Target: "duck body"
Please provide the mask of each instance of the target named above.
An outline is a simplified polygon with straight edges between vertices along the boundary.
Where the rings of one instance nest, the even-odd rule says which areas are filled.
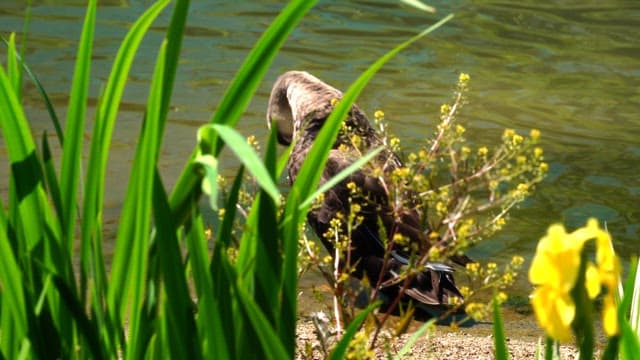
[[[331,256],[335,254],[334,242],[324,236],[330,229],[332,219],[349,214],[351,206],[355,201],[359,206],[360,221],[350,232],[351,246],[348,258],[352,276],[361,279],[366,276],[373,286],[382,285],[379,290],[386,298],[395,299],[404,286],[403,298],[428,306],[446,306],[452,297],[462,298],[453,278],[453,267],[444,264],[426,263],[422,270],[410,276],[408,286],[400,275],[405,268],[428,251],[431,245],[427,236],[430,231],[421,224],[420,202],[416,194],[407,194],[409,204],[415,205],[392,209],[388,185],[369,170],[361,168],[326,192],[319,205],[312,207],[307,216],[308,222]],[[342,97],[342,93],[309,73],[300,71],[288,71],[276,80],[271,93],[267,113],[267,122],[278,128],[278,141],[285,146],[294,143],[287,167],[290,182],[293,183],[317,135],[333,109],[333,104]],[[354,162],[363,153],[383,145],[383,140],[357,105],[352,105],[342,129],[349,129],[348,134],[341,130],[331,150],[326,164],[321,174],[320,185],[328,181]],[[387,176],[394,170],[403,166],[398,156],[386,147],[371,161]],[[387,246],[388,242],[396,233],[408,240],[408,244]],[[353,135],[358,135],[360,147],[356,149],[351,140]],[[353,191],[354,183],[358,191],[355,196]]]

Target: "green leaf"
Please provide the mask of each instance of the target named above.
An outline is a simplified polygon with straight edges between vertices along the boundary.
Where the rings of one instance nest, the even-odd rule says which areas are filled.
[[[300,208],[306,208],[311,205],[314,200],[321,194],[327,191],[340,182],[359,169],[381,152],[385,148],[382,146],[371,151],[341,171],[336,175],[326,182],[321,186],[312,194],[305,200],[300,204]]]
[[[345,331],[342,337],[338,343],[337,343],[329,357],[330,360],[337,360],[344,359],[350,342],[356,334],[362,323],[371,312],[375,309],[380,306],[380,302],[376,301],[368,306],[359,313],[355,317],[349,325]]]
[[[224,315],[229,315],[229,296],[215,298],[214,286],[212,274],[209,270],[207,240],[205,236],[205,231],[200,214],[196,212],[188,232],[186,241],[189,253],[189,263],[191,267],[197,296],[197,323],[203,359],[217,357],[221,359],[228,359],[232,358],[229,348],[234,338],[232,321],[223,322]],[[220,246],[221,241],[215,240],[215,246],[218,253],[222,250]]]
[[[189,10],[189,0],[177,0],[174,5],[171,20],[167,32],[166,39],[167,43],[164,68],[162,97],[160,113],[160,117],[163,121],[160,127],[159,133],[164,133],[164,127],[173,91],[175,78],[179,61],[186,21]]]
[[[62,202],[58,179],[55,170],[55,166],[47,138],[47,134],[45,130],[42,137],[42,156],[44,175],[48,191],[51,197],[57,213],[62,215]],[[70,259],[73,254],[69,254],[64,256]]]
[[[60,137],[60,142],[64,143],[64,138],[68,139],[63,147],[63,151],[60,178],[60,183],[62,198],[62,210],[60,214],[65,248],[71,257],[73,253],[73,243],[75,235],[74,226],[76,219],[78,192],[78,187],[81,176],[80,172],[83,149],[86,111],[90,77],[90,70],[95,22],[97,0],[92,0],[88,3],[76,59],[74,73],[67,112],[66,125],[64,137]],[[54,113],[54,124],[58,120]],[[42,88],[41,93],[47,95]],[[45,97],[47,103],[48,97]]]
[[[629,277],[633,277],[633,285],[632,289],[627,289],[624,294],[628,294],[631,292],[629,319],[632,329],[636,332],[636,336],[640,337],[640,263],[636,257],[632,262],[630,267],[631,271],[630,272]]]
[[[405,355],[410,351],[412,347],[415,343],[429,328],[435,324],[436,319],[431,319],[423,324],[407,341],[396,355],[394,358],[399,360],[404,358]]]
[[[225,207],[224,216],[216,235],[216,244],[221,242],[221,248],[224,249],[230,245],[231,239],[233,236],[233,223],[237,210],[237,205],[240,191],[243,181],[244,171],[244,167],[241,166],[238,170],[233,184],[231,189],[229,192]]]
[[[24,57],[21,54],[20,56],[16,54],[16,56],[19,56],[19,61],[22,65],[23,69],[34,83],[36,88],[42,97],[46,107],[55,129],[57,137],[59,138],[60,144],[63,144],[64,137],[60,123],[54,108],[51,101],[38,78],[31,70],[27,63],[24,61]],[[23,33],[23,51],[24,49],[24,45],[27,37],[27,33]],[[9,41],[2,37],[2,39],[8,47],[9,45]]]
[[[96,327],[91,322],[84,312],[84,307],[72,289],[68,287],[66,281],[62,278],[54,274],[51,279],[57,290],[64,305],[75,322],[78,326],[80,335],[85,339],[87,345],[87,349],[91,355],[90,357],[94,359],[100,359],[104,358],[100,344],[99,334]]]
[[[211,155],[198,155],[194,160],[194,162],[200,165],[205,171],[205,175],[202,181],[202,192],[209,196],[210,208],[217,212],[218,208],[217,202],[218,196],[218,159]]]
[[[556,352],[557,347],[557,343],[551,338],[547,336],[545,340],[545,360],[552,360],[554,359],[554,355]]]
[[[253,174],[260,187],[272,198],[277,207],[280,203],[280,193],[271,175],[254,150],[239,133],[234,128],[224,125],[214,124],[205,127],[210,127],[214,129],[228,147],[233,151],[236,156],[242,163],[249,172]]]
[[[85,185],[83,214],[82,237],[83,247],[87,249],[98,249],[93,252],[94,256],[92,260],[94,264],[103,264],[99,248],[101,243],[102,212],[104,192],[105,175],[111,137],[123,91],[132,62],[142,38],[153,21],[168,3],[167,0],[157,2],[146,11],[139,18],[131,27],[117,53],[116,58],[97,112],[89,157],[89,164],[87,180]],[[115,253],[114,258],[114,267],[111,278],[112,283],[108,290],[107,303],[112,319],[123,319],[125,310],[128,304],[128,295],[127,290],[131,288],[125,285],[125,281],[131,276],[140,276],[141,266],[145,262],[145,257],[141,258],[131,257],[131,266],[137,266],[136,270],[132,269],[130,273],[122,270],[116,264],[124,257],[131,253],[121,254]],[[149,217],[139,218],[142,222],[148,221]],[[89,250],[82,250],[84,259]],[[120,321],[116,320],[116,326],[123,326]],[[132,253],[141,253],[143,249],[139,249]],[[115,246],[123,246],[119,240]],[[140,284],[133,284],[134,288]],[[138,243],[131,246],[139,246]]]
[[[495,359],[500,360],[507,360],[509,357],[508,349],[507,348],[504,328],[504,324],[502,319],[500,305],[495,294],[492,301],[493,303],[493,333],[494,335]]]
[[[604,354],[611,359],[615,358],[617,354],[622,359],[635,359],[640,352],[640,345],[637,332],[633,328],[630,323],[635,315],[630,311],[634,306],[633,302],[638,300],[634,298],[637,286],[640,286],[636,281],[637,277],[636,273],[638,265],[638,259],[633,259],[630,265],[630,271],[625,281],[622,300],[618,307],[618,325],[620,329],[620,335],[611,339]]]
[[[202,357],[201,340],[197,333],[193,312],[193,306],[187,281],[185,277],[186,269],[183,263],[181,250],[179,246],[176,227],[171,214],[167,196],[164,190],[159,173],[155,170],[154,195],[153,204],[156,228],[159,235],[155,238],[157,246],[158,262],[163,281],[164,301],[161,302],[160,316],[159,320],[166,336],[163,342],[169,349],[168,354],[171,359],[197,359]],[[199,274],[201,287],[204,279],[208,275],[205,264],[204,273]],[[207,284],[211,291],[210,278]],[[206,247],[203,252],[206,254]]]
[[[7,236],[8,231],[6,221],[0,221],[0,252],[2,255],[2,261],[0,261],[0,284],[2,284],[2,293],[0,293],[2,302],[0,309],[0,331],[6,339],[0,343],[0,353],[9,359],[17,357],[20,350],[19,345],[23,339],[27,339],[28,324],[23,284],[21,277],[21,269],[16,259],[8,237]]]
[[[283,339],[279,338],[276,331],[272,328],[270,323],[253,300],[253,298],[241,287],[239,286],[235,288],[238,293],[237,297],[239,305],[254,329],[260,343],[265,354],[274,359],[287,359],[289,357],[282,342]],[[252,352],[258,349],[253,349]]]
[[[83,245],[88,248],[96,248],[101,241],[102,213],[106,167],[112,134],[121,98],[132,62],[142,38],[154,20],[169,2],[168,0],[162,0],[155,3],[137,19],[130,29],[122,43],[114,60],[114,64],[97,111],[88,163],[90,163],[84,194],[82,237]],[[121,278],[113,278],[115,285],[109,288],[108,302],[112,311],[114,305],[122,300]],[[102,262],[102,259],[94,258],[94,262]]]
[[[224,124],[235,127],[246,107],[259,85],[264,75],[287,37],[310,8],[315,4],[316,0],[296,0],[290,2],[281,12],[262,35],[247,57],[235,76],[217,108],[210,122],[214,124]],[[190,197],[199,194],[200,179],[193,168],[194,164],[190,161],[182,172],[171,196],[171,203],[174,214],[181,224],[187,218],[190,210]],[[213,155],[217,156],[223,145],[216,142]],[[293,356],[293,346],[290,354]],[[192,159],[196,157],[194,152]]]
[[[633,360],[637,358],[640,353],[640,343],[638,338],[626,319],[625,319],[619,324],[621,332],[620,341],[620,350],[619,354],[621,360]]]
[[[162,136],[159,132],[163,121],[160,119],[166,46],[166,40],[160,48],[152,80],[145,119],[136,150],[119,226],[112,268],[112,285],[109,290],[109,299],[112,306],[120,306],[120,316],[125,308],[132,307],[129,319],[130,344],[127,348],[127,355],[139,359],[144,353],[151,329],[146,321],[141,321],[145,302],[144,295],[149,257],[150,222],[153,198],[154,180],[153,174],[156,167],[158,150]],[[126,301],[117,303],[131,294],[131,304]],[[110,296],[119,296],[117,302]]]
[[[12,83],[0,65],[0,124],[8,152],[11,168],[13,200],[17,206],[10,206],[17,219],[21,223],[17,231],[24,231],[25,248],[30,250],[42,240],[45,218],[50,218],[43,185],[42,173],[40,167],[40,162],[36,154],[34,141],[29,128],[28,123]],[[8,56],[13,56],[14,52],[10,50]]]
[[[21,61],[15,47],[15,33],[11,33],[9,39],[8,43],[7,62],[7,70],[9,79],[11,82],[13,90],[16,95],[19,102],[21,101],[22,87],[22,75],[20,63]]]
[[[275,329],[279,328],[280,315],[282,313],[280,300],[281,288],[282,255],[281,250],[282,246],[278,231],[274,231],[274,224],[278,224],[278,213],[279,205],[273,198],[268,196],[267,191],[263,189],[252,206],[251,213],[256,212],[256,216],[249,219],[256,219],[256,222],[247,221],[246,228],[257,230],[246,232],[254,236],[243,241],[249,241],[255,244],[255,252],[251,258],[255,265],[255,272],[253,272],[254,298],[256,303]],[[267,176],[273,177],[276,170],[277,131],[273,127],[266,148],[264,165]]]

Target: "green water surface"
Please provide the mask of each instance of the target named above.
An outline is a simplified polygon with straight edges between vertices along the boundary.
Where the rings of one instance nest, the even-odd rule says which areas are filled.
[[[357,102],[368,114],[383,108],[392,128],[407,148],[416,147],[433,132],[441,104],[450,100],[459,71],[472,75],[468,103],[459,119],[467,128],[468,137],[474,144],[497,144],[505,126],[526,133],[532,128],[539,128],[550,172],[537,193],[511,214],[511,221],[505,230],[470,252],[475,258],[505,261],[513,254],[532,255],[537,241],[552,222],[563,222],[571,229],[583,225],[588,217],[595,216],[605,223],[615,239],[615,247],[624,258],[639,253],[640,236],[640,1],[430,1],[438,10],[437,14],[426,14],[392,1],[334,1],[320,1],[294,32],[275,61],[239,126],[241,133],[266,139],[264,114],[271,85],[279,74],[290,69],[306,70],[343,90],[382,53],[453,11],[456,16],[451,22],[396,57],[376,76]],[[279,1],[217,1],[192,0],[174,99],[161,156],[162,173],[166,183],[172,186],[195,144],[197,127],[207,122],[231,79],[257,38],[284,5]],[[26,59],[60,109],[66,104],[84,9],[83,0],[33,1]],[[106,218],[107,232],[114,233],[145,103],[156,52],[170,18],[168,10],[154,25],[137,56],[115,132],[108,183]],[[148,0],[100,0],[96,35],[91,95],[93,106],[108,74],[116,49],[130,25],[152,1]],[[7,38],[10,32],[22,33],[24,2],[0,0],[0,34]],[[25,100],[34,130],[53,133],[43,105],[32,85],[27,83]],[[0,188],[6,198],[8,164],[4,142],[0,140]],[[224,163],[231,172],[235,162],[229,157]],[[6,49],[2,46],[0,55],[5,62]]]

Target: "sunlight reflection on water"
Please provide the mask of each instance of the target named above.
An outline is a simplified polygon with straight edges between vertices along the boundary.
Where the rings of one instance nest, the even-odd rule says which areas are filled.
[[[472,74],[468,103],[459,120],[465,124],[470,142],[490,145],[498,142],[504,126],[527,132],[532,128],[541,129],[546,160],[550,163],[550,175],[530,201],[512,213],[512,220],[502,233],[471,252],[477,257],[506,261],[512,254],[532,255],[537,240],[551,223],[564,222],[570,229],[583,225],[587,217],[595,216],[606,222],[621,255],[637,254],[640,243],[640,116],[640,41],[636,31],[640,26],[640,2],[555,2],[542,5],[537,2],[431,2],[438,10],[438,16],[426,15],[405,7],[368,1],[346,4],[340,1],[323,1],[305,18],[283,47],[242,119],[241,132],[266,139],[264,115],[270,85],[280,73],[290,69],[306,70],[343,90],[382,53],[451,11],[457,14],[452,22],[405,51],[384,67],[365,90],[358,103],[369,114],[382,107],[395,133],[403,139],[406,148],[414,147],[431,135],[437,120],[439,105],[449,100],[459,72]],[[167,185],[172,185],[195,144],[196,128],[208,121],[231,78],[254,43],[283,5],[270,2],[212,2],[193,0],[160,166]],[[62,112],[66,102],[84,10],[78,1],[36,1],[32,13],[26,59]],[[165,11],[141,46],[124,96],[126,105],[116,127],[108,183],[108,216],[117,217],[145,103],[156,52],[171,15]],[[150,4],[149,0],[113,1],[99,8],[91,90],[93,104],[106,79],[116,49],[132,21]],[[0,2],[0,34],[22,31],[22,4],[4,1]],[[52,131],[42,104],[32,86],[28,84],[26,100],[34,129]],[[231,174],[235,161],[228,157],[223,163]],[[114,233],[118,222],[109,218],[107,231]],[[5,164],[6,154],[2,150],[0,157]],[[6,165],[0,175],[6,179]],[[0,189],[6,195],[6,181]]]

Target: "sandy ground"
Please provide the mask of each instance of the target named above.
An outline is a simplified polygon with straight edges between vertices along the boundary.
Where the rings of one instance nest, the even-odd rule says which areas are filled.
[[[454,329],[445,325],[438,325],[432,330],[426,333],[414,344],[411,350],[404,358],[409,359],[449,359],[453,360],[462,359],[468,360],[475,359],[494,359],[494,352],[493,325],[489,322],[481,322],[469,327]],[[509,309],[505,309],[505,329],[510,359],[535,359],[538,342],[542,332],[537,326],[531,314],[520,314]],[[300,318],[298,329],[298,344],[297,359],[324,359],[323,355],[319,348],[315,328],[310,316]],[[395,356],[415,330],[423,324],[414,320],[408,333],[404,335],[386,351],[382,345],[376,352],[376,359],[388,359],[388,352]],[[573,346],[562,346],[560,350],[561,359],[578,359],[577,352]],[[313,355],[309,356],[304,350],[309,347],[313,348]]]

